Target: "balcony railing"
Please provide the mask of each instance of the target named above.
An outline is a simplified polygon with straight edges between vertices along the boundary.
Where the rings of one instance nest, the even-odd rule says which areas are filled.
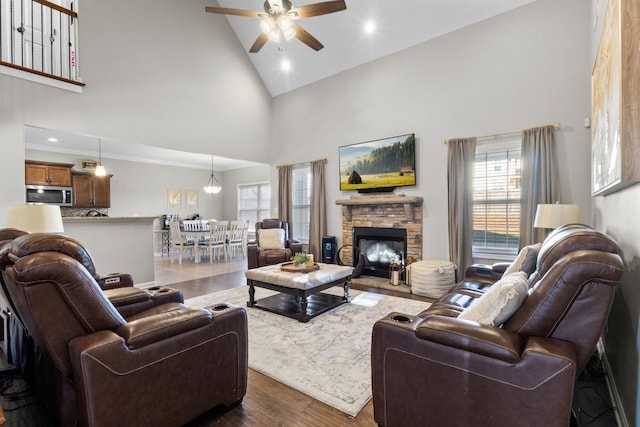
[[[74,2],[70,0],[60,0],[66,7],[44,0],[0,0],[0,65],[80,86],[84,86],[79,77],[79,72],[77,52],[77,33],[78,15],[73,9]]]

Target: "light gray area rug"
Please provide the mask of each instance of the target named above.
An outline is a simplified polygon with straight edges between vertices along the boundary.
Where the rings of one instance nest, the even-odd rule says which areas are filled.
[[[372,328],[375,322],[392,312],[416,314],[428,307],[429,303],[367,292],[351,291],[352,303],[342,305],[316,317],[306,323],[254,308],[245,307],[248,297],[248,286],[241,287],[188,299],[184,304],[194,307],[203,307],[222,302],[226,302],[246,308],[248,317],[249,367],[314,398],[355,417],[372,397],[370,352]],[[273,291],[256,288],[256,300],[271,295]],[[323,292],[342,294],[342,288],[333,288]]]

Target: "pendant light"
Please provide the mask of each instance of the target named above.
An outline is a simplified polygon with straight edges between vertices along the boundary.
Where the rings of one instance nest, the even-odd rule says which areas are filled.
[[[98,176],[106,176],[106,170],[102,164],[101,159],[101,140],[99,137],[99,161],[95,169],[95,175]]]
[[[215,177],[213,169],[213,156],[211,156],[211,174],[208,182],[203,188],[206,193],[211,194],[216,194],[220,192],[222,188],[221,186]]]

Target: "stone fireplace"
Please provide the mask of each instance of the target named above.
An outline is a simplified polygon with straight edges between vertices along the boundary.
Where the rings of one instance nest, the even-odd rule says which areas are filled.
[[[369,264],[375,264],[373,268],[363,274],[384,277],[388,277],[388,260],[402,257],[401,261],[405,264],[408,257],[418,260],[422,258],[422,197],[409,197],[401,194],[353,195],[348,199],[336,200],[336,204],[342,206],[342,244],[345,248],[341,252],[341,259],[347,265],[351,265],[353,258],[353,246],[359,244],[353,239],[360,239],[363,234],[366,238],[364,244],[374,253],[380,249],[381,253],[375,255],[377,261],[384,257],[384,265],[370,260]]]

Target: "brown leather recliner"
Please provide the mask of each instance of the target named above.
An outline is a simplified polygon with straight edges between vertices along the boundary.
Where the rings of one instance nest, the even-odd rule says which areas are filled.
[[[74,258],[82,264],[94,278],[107,297],[111,301],[122,316],[127,317],[154,306],[171,302],[184,302],[182,291],[164,286],[160,286],[144,289],[134,287],[132,275],[124,273],[116,273],[103,276],[96,272],[92,258],[83,245],[71,238],[53,234],[40,234],[30,240],[30,251],[59,250]],[[6,353],[7,362],[14,365],[27,381],[34,383],[41,380],[43,371],[49,371],[47,358],[42,356],[42,351],[34,343],[15,309],[13,302],[7,292],[4,282],[0,274],[0,284],[2,288],[2,298],[6,299],[5,314],[8,324],[5,329]],[[11,243],[14,239],[29,233],[25,231],[9,228],[0,229],[0,250]]]
[[[288,223],[279,219],[265,219],[256,223],[256,238],[255,242],[251,242],[247,245],[248,259],[248,267],[249,269],[286,262],[290,261],[294,254],[302,251],[302,245],[299,241],[289,238],[289,232]],[[278,249],[266,249],[260,248],[259,235],[261,229],[284,229],[284,248]]]
[[[47,402],[54,401],[59,425],[105,426],[124,425],[157,426],[180,426],[219,404],[228,406],[240,401],[246,392],[247,376],[247,322],[245,309],[224,304],[204,309],[190,308],[175,302],[156,306],[133,315],[125,320],[103,293],[92,274],[79,261],[63,252],[54,250],[38,251],[40,236],[31,234],[18,237],[0,251],[0,263],[8,292],[20,317],[34,340],[52,362],[54,394],[41,397]]]
[[[459,313],[481,295],[490,284],[470,281],[462,282],[419,315],[392,313],[375,324],[372,337],[372,384],[375,421],[382,427],[437,425],[457,426],[478,425],[506,426],[521,425],[550,427],[569,425],[574,380],[586,365],[596,346],[608,316],[617,283],[622,276],[624,266],[619,246],[610,237],[584,226],[571,226],[557,229],[548,236],[538,254],[536,270],[530,277],[530,289],[526,300],[500,328],[457,318]]]
[[[104,276],[97,273],[91,256],[81,243],[70,237],[57,234],[33,233],[29,241],[27,250],[32,253],[36,252],[55,251],[66,254],[81,263],[101,288],[106,296],[124,318],[152,307],[170,302],[182,303],[184,299],[181,291],[164,286],[153,287],[146,289],[134,287],[132,275],[121,273],[116,273]]]

